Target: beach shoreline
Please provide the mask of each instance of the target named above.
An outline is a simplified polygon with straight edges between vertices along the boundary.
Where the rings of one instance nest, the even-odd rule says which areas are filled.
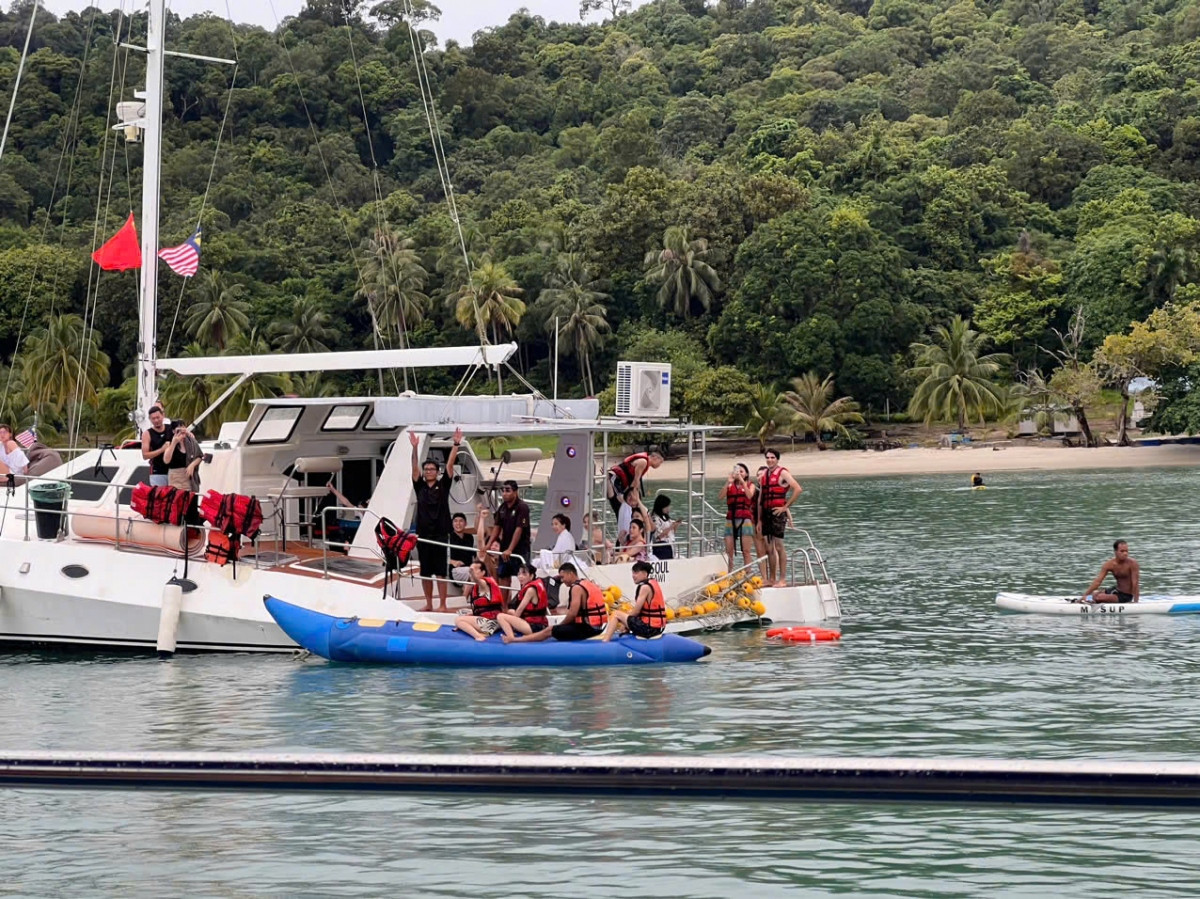
[[[880,451],[820,451],[811,446],[793,451],[787,441],[780,442],[781,462],[798,479],[836,477],[876,477],[982,473],[986,479],[991,472],[1084,471],[1200,466],[1200,445],[1183,445],[1079,448],[1059,445],[1022,444],[961,446],[954,448],[909,447]],[[738,461],[746,464],[753,472],[762,462],[762,456],[755,451],[732,453],[722,450],[709,450],[707,462],[707,476],[710,481],[723,478]],[[687,475],[687,458],[667,459],[661,467],[650,474],[650,480],[684,480]],[[536,463],[537,476],[549,476],[554,461],[548,458]],[[505,466],[511,470],[529,472],[528,463]]]

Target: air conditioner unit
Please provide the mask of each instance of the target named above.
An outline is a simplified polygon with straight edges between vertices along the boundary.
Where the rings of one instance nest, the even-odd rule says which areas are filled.
[[[671,365],[666,363],[618,362],[615,410],[617,416],[637,418],[666,418],[670,417]]]

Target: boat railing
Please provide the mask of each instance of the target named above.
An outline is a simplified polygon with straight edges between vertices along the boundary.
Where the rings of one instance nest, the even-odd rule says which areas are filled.
[[[786,529],[799,534],[805,542],[789,552],[789,581],[792,586],[827,584],[831,583],[824,559],[807,530],[797,527],[791,526]]]

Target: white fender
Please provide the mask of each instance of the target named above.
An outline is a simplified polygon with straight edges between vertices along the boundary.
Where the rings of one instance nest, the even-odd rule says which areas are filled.
[[[159,658],[170,658],[175,651],[177,634],[183,595],[181,585],[173,583],[169,583],[164,586],[161,606],[159,627],[156,647]]]

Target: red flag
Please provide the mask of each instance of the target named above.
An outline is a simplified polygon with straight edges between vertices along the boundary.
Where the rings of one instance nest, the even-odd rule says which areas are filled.
[[[131,212],[126,222],[113,237],[92,254],[92,258],[103,270],[118,271],[134,268],[140,268],[142,263],[140,246],[134,221],[134,216]]]

